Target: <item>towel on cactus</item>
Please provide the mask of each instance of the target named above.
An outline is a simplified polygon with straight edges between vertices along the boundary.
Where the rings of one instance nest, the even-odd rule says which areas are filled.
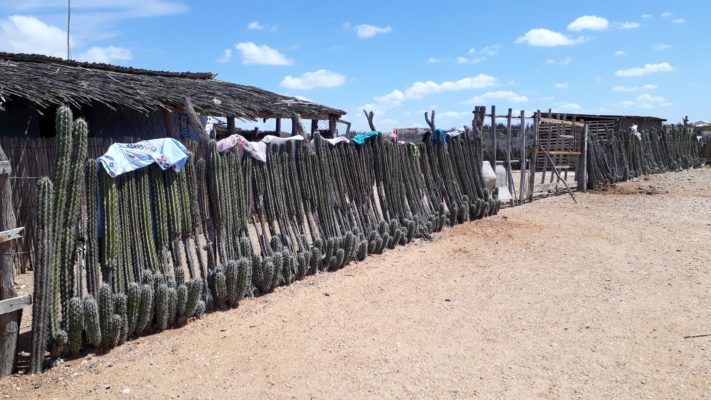
[[[163,139],[155,139],[131,143],[116,143],[111,145],[106,153],[96,160],[102,165],[110,176],[115,177],[150,165],[156,163],[164,170],[172,168],[179,172],[188,160],[188,152],[184,145],[172,138],[165,138]]]

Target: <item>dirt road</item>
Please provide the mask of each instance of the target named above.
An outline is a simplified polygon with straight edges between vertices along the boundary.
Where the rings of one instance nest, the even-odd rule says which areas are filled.
[[[94,355],[66,362],[41,376],[16,376],[0,380],[0,397],[23,399],[31,398],[328,399],[349,398],[396,399],[469,399],[473,398],[538,399],[694,399],[711,397],[711,168],[657,176],[627,184],[603,193],[577,194],[579,204],[573,204],[567,195],[545,199],[523,207],[502,210],[499,216],[447,230],[433,242],[418,242],[333,273],[318,275],[261,298],[244,301],[238,309],[210,315],[183,328],[133,341],[104,355]]]

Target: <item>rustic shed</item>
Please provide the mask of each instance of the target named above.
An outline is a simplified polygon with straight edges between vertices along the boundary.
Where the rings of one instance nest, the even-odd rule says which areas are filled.
[[[172,72],[148,70],[104,64],[85,63],[38,55],[0,53],[0,135],[35,137],[54,132],[54,108],[62,104],[67,104],[88,121],[93,136],[105,137],[130,136],[145,138],[196,134],[200,128],[198,118],[209,116],[226,117],[229,125],[233,128],[235,118],[244,120],[292,118],[296,114],[313,121],[326,120],[333,126],[345,112],[308,101],[281,95],[254,87],[219,80],[211,73]]]
[[[575,114],[566,114],[553,112],[556,118],[569,121],[588,122],[589,134],[599,136],[606,137],[609,132],[615,132],[636,125],[639,130],[660,130],[666,119],[652,116],[620,115]]]

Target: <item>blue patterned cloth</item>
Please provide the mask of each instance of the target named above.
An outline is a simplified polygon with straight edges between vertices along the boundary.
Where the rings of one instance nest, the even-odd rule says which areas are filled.
[[[184,145],[175,139],[169,138],[142,141],[135,143],[116,143],[111,145],[105,154],[97,159],[111,177],[113,177],[142,168],[154,163],[158,164],[161,169],[173,168],[179,172],[185,164],[188,158],[188,152]]]

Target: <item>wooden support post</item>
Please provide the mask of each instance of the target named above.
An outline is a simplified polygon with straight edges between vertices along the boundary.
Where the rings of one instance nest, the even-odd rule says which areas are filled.
[[[562,181],[568,192],[571,197],[576,204],[577,202],[572,192],[572,191],[565,180],[561,177],[550,155],[545,148],[541,147],[539,147],[542,152],[547,158],[551,162],[552,168],[552,173],[554,173],[556,177],[557,175],[558,180]]]
[[[231,135],[236,134],[236,128],[235,117],[233,116],[229,116],[231,117],[227,117],[227,131],[228,135]]]
[[[582,136],[581,144],[581,148],[580,163],[579,161],[580,168],[576,171],[577,189],[584,192],[587,188],[588,177],[587,166],[587,156],[588,134],[588,123],[585,123]]]
[[[337,127],[336,122],[337,124],[337,118],[334,116],[329,116],[329,137],[334,139],[337,135]]]
[[[531,169],[529,181],[529,201],[533,200],[534,191],[535,187],[535,176],[537,159],[538,147],[539,132],[540,118],[540,109],[534,115],[534,128],[532,146],[532,152],[530,169]]]
[[[281,136],[281,119],[276,117],[275,130],[277,136]],[[292,130],[293,132],[293,127]]]
[[[495,105],[491,105],[491,138],[492,136],[491,143],[491,166],[494,172],[496,167],[497,145],[496,121]]]
[[[519,133],[520,155],[520,175],[519,198],[519,204],[523,204],[525,200],[526,164],[526,128],[525,111],[521,109],[520,116],[520,129]]]
[[[510,205],[514,207],[516,196],[516,192],[512,174],[511,150],[512,142],[511,144],[512,136],[512,109],[509,107],[507,117],[507,128],[506,135],[507,133],[506,148],[506,168],[509,191],[511,195]]]
[[[174,126],[172,112],[166,109],[165,108],[162,112],[164,124],[166,131],[167,138],[168,137],[174,137],[175,135],[174,130]]]
[[[311,135],[314,135],[318,130],[318,120],[314,119],[312,120],[311,121]]]
[[[10,375],[13,371],[16,355],[16,350],[21,314],[15,311],[0,315],[0,377]],[[13,241],[8,240],[0,243],[0,300],[10,299],[17,296],[14,286],[14,272]],[[11,168],[5,168],[5,173],[0,173],[0,232],[16,228],[16,221],[13,206],[10,179]],[[9,161],[0,145],[0,162]]]
[[[20,296],[7,299],[3,300],[0,300],[0,315],[12,313],[32,304],[32,297],[28,294],[29,295]]]
[[[543,167],[541,179],[541,184],[545,183],[545,179],[547,170],[547,159],[546,157],[543,161]],[[548,124],[548,128],[547,133],[548,133],[547,138],[545,145],[549,145],[550,143],[551,138],[552,134],[552,124]],[[552,111],[550,108],[548,111],[548,118],[552,120]]]

